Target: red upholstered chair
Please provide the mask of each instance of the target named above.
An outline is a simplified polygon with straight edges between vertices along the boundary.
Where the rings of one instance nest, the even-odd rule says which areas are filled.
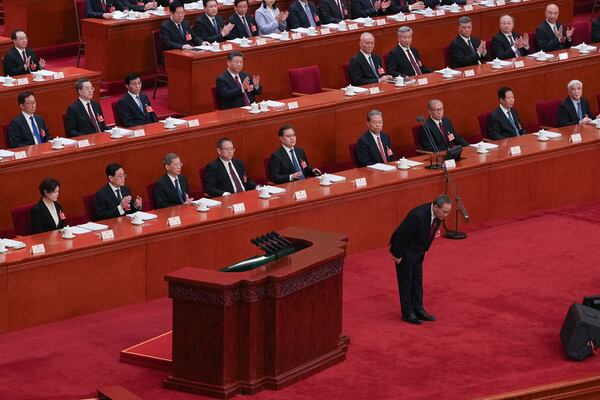
[[[206,185],[205,184],[205,171],[206,167],[200,167],[198,170],[200,181],[201,187],[200,185],[199,192],[200,192],[204,193]]]
[[[382,58],[383,64],[383,66],[386,72],[387,72],[388,54],[390,53],[385,53]]]
[[[346,82],[346,85],[350,85],[351,81],[350,79],[349,66],[349,61],[346,61],[342,66]]]
[[[493,53],[491,44],[492,40],[491,38],[485,40],[486,42],[486,48],[488,53],[487,54],[486,59],[491,60],[495,58],[495,54]]]
[[[164,50],[162,41],[160,37],[160,31],[155,29],[152,33],[154,49],[154,53],[155,69],[156,74],[153,95],[154,100],[156,93],[159,83],[168,83],[168,79],[164,63],[163,52]]]
[[[288,69],[288,73],[293,96],[300,96],[310,94],[320,93],[324,91],[329,91],[334,89],[322,88],[321,81],[320,70],[318,66],[312,66]]]
[[[148,196],[149,206],[153,209],[157,209],[157,206],[155,200],[154,193],[154,189],[156,184],[157,183],[153,182],[151,183],[146,185],[146,188]]]
[[[356,143],[352,143],[348,145],[348,146],[350,157],[353,169],[358,167],[358,162],[356,154]]]
[[[95,194],[87,194],[82,197],[84,208],[85,213],[87,218],[91,221],[95,221],[97,219],[95,213]]]
[[[600,109],[600,92],[596,94],[596,98],[598,106],[599,111]]]
[[[488,119],[491,112],[487,112],[478,116],[478,121],[479,123],[481,136],[486,139],[488,139]]]
[[[118,109],[117,104],[118,106],[118,101],[115,101],[111,103],[111,106],[114,118],[115,124],[117,126],[124,127],[123,122],[118,112]]]
[[[271,181],[270,172],[270,155],[263,158],[263,162],[265,171],[265,176],[267,180],[267,181]]]
[[[63,127],[65,135],[65,137],[69,137],[68,131],[66,125],[66,113],[63,113],[62,115]],[[54,136],[56,136],[55,134]]]
[[[540,126],[554,127],[558,127],[557,116],[557,111],[562,99],[552,99],[536,103],[536,110],[538,118],[538,122]]]
[[[1,127],[2,133],[0,136],[0,149],[4,149],[8,148],[8,129],[9,125],[8,123],[6,124],[2,124],[2,129]]]
[[[216,87],[211,87],[211,95],[213,104],[213,108],[216,110],[221,110],[223,109],[221,99],[219,95]]]
[[[420,137],[420,130],[421,126],[420,124],[412,127],[412,131],[413,141],[414,147],[417,153],[424,154],[432,154],[422,149]]]
[[[573,32],[572,43],[574,45],[578,45],[584,42],[588,44],[591,42],[591,23],[587,18],[586,20],[577,22],[573,24],[575,31]]]
[[[528,34],[529,38],[529,44],[530,50],[529,48],[530,53],[534,53],[538,51],[537,50],[536,36],[535,32],[533,32]]]
[[[11,209],[11,214],[13,222],[13,227],[16,234],[21,236],[32,235],[32,230],[30,212],[32,208],[36,203],[31,203]]]
[[[79,67],[80,63],[81,54],[85,52],[85,44],[83,40],[81,29],[81,19],[86,18],[85,4],[85,0],[74,0],[76,24],[78,35],[78,48],[77,61],[76,66]]]
[[[445,46],[442,48],[443,58],[445,65],[444,67],[450,67],[450,61],[449,50],[449,46]]]

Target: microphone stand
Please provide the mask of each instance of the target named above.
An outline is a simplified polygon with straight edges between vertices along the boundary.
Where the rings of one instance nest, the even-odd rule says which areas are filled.
[[[467,224],[470,220],[470,218],[466,209],[464,205],[458,188],[454,180],[447,169],[445,164],[442,164],[442,168],[444,172],[445,180],[445,194],[448,194],[448,186],[450,185],[452,190],[455,194],[456,205],[455,220],[455,230],[449,230],[444,219],[443,222],[444,228],[446,231],[445,237],[450,239],[454,239],[458,240],[467,238],[467,234],[458,230],[459,218],[459,212],[461,213],[464,220]]]
[[[431,133],[426,125],[425,120],[422,116],[419,116],[415,119],[420,123],[424,130],[428,139],[433,147],[434,153],[430,160],[430,165],[424,168],[431,169],[442,169],[442,165],[439,161],[439,149],[436,144]],[[435,165],[433,162],[433,158],[435,155]]]

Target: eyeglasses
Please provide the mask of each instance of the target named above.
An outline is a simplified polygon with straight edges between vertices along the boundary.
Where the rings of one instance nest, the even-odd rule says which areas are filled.
[[[127,174],[120,174],[119,175],[115,175],[113,176],[117,179],[123,179],[127,177]]]
[[[170,165],[173,165],[171,166],[178,167],[182,167],[183,165],[183,163],[174,163]]]
[[[235,151],[235,148],[233,147],[221,147],[220,149],[224,151],[231,151],[231,152]]]

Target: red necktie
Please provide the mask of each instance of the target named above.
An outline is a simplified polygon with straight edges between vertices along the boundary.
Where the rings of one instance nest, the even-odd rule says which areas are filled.
[[[246,92],[243,88],[242,90],[243,91],[244,105],[246,106],[250,105],[250,102]],[[238,86],[241,87],[242,87],[239,77],[239,76],[235,75],[235,80]]]
[[[100,129],[98,124],[91,107],[91,103],[87,102],[88,115],[95,129],[95,132],[100,132]]]
[[[439,128],[442,134],[443,139],[447,146],[449,147],[449,144],[446,132],[442,122],[440,120],[439,124]]]
[[[107,11],[106,6],[106,2],[105,0],[101,0],[101,4],[103,9],[105,12]]]
[[[429,234],[430,240],[433,240],[435,235],[436,230],[436,226],[437,218],[434,218],[432,221],[432,223],[430,229],[430,236]]]
[[[422,72],[411,52],[409,48],[406,52],[410,62],[414,70],[417,75],[420,75]]]
[[[387,158],[384,151],[380,136],[378,134],[377,139],[377,144],[382,160],[383,164],[387,162]]]
[[[230,174],[235,186],[236,192],[237,193],[243,192],[244,190],[233,168],[231,160],[230,162],[229,160],[228,165]]]

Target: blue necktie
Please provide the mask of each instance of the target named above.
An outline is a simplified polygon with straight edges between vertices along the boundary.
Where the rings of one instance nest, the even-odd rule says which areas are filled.
[[[509,109],[508,113],[508,118],[510,123],[515,131],[516,135],[516,136],[520,136],[519,133],[519,131],[512,116],[512,114]]]
[[[299,172],[302,174],[300,178],[301,179],[305,179],[304,175],[296,157],[295,153],[293,149],[291,149],[290,152],[292,158],[294,169],[295,172]]]
[[[311,27],[315,27],[316,25],[311,11],[310,10],[308,3],[307,2],[304,6],[304,9],[308,19]]]
[[[176,191],[177,191],[180,202],[182,204],[184,203],[183,196],[183,194],[180,187],[178,178],[175,179],[175,183]]]
[[[577,113],[579,120],[583,119],[583,117],[581,107],[581,103],[579,102],[577,102]]]
[[[37,143],[42,143],[42,139],[36,124],[33,116],[31,116],[30,119],[33,132],[34,135],[37,141]]]

